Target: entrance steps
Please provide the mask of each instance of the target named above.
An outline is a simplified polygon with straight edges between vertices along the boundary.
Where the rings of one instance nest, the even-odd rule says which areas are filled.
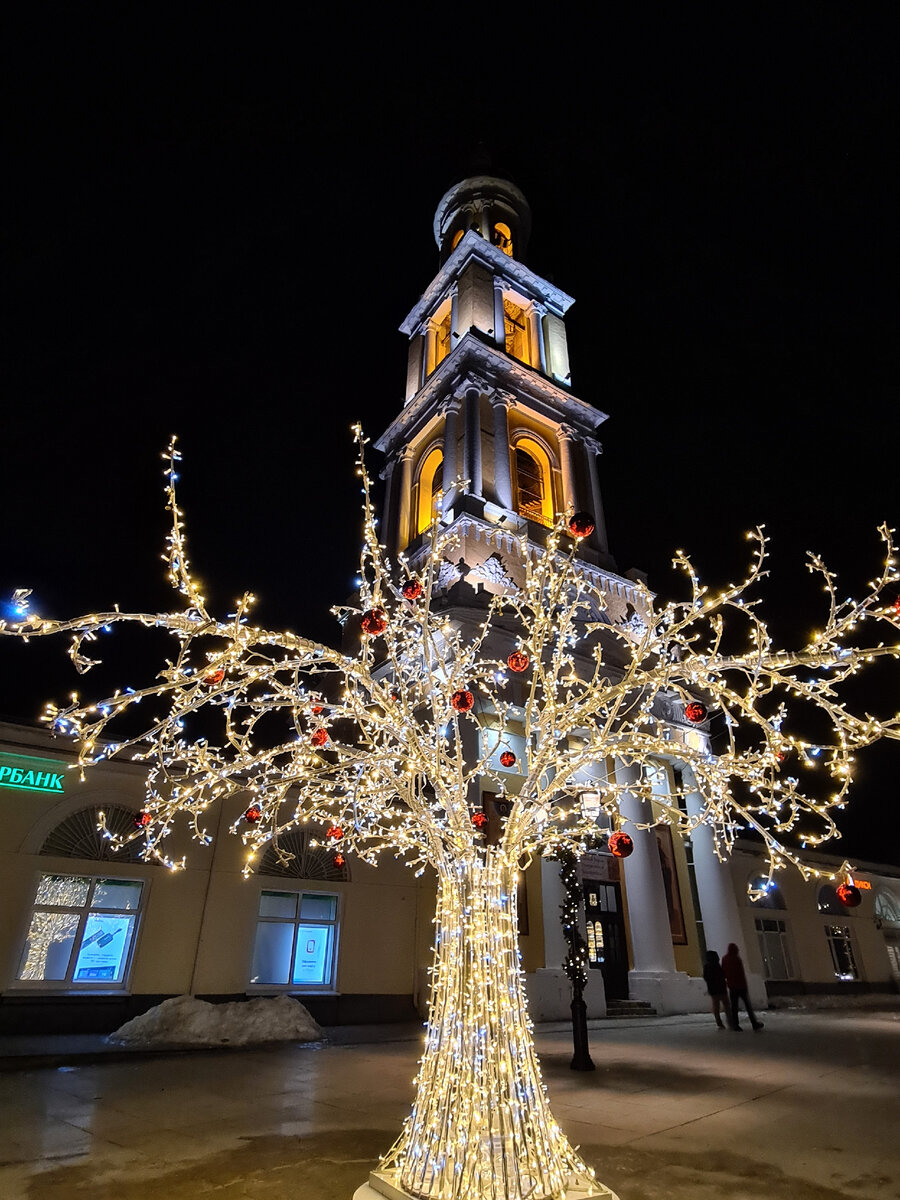
[[[657,1015],[657,1011],[649,1002],[632,1000],[610,999],[607,1003],[607,1019],[625,1019],[639,1017],[649,1017]]]

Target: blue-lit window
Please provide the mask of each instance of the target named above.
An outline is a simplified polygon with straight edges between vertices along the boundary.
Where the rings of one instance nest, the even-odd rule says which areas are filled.
[[[144,884],[137,880],[97,877],[44,874],[39,879],[27,936],[20,958],[16,985],[65,988],[121,988],[126,980],[144,893]]]
[[[280,892],[263,890],[260,899],[250,978],[251,986],[285,988],[293,990],[329,990],[333,988],[336,960],[338,921],[338,895],[316,892]]]

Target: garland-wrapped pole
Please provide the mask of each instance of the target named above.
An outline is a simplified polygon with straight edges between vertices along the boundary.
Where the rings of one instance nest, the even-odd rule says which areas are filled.
[[[570,849],[559,851],[560,877],[566,896],[561,908],[562,930],[568,946],[567,955],[563,965],[572,987],[572,999],[571,1004],[573,1035],[573,1057],[570,1064],[571,1070],[588,1071],[596,1069],[590,1055],[587,1022],[587,1007],[583,995],[588,978],[587,947],[579,926],[579,915],[581,904],[581,888],[578,870],[578,858]]]
[[[264,844],[288,858],[281,839],[293,827],[321,827],[330,849],[374,863],[386,851],[437,875],[438,901],[430,1012],[413,1109],[399,1138],[373,1177],[373,1187],[422,1200],[557,1200],[566,1195],[610,1197],[552,1118],[541,1079],[526,1003],[516,935],[516,883],[521,865],[537,854],[582,853],[596,832],[598,810],[617,828],[623,801],[652,801],[656,817],[682,834],[708,823],[723,857],[744,829],[762,837],[773,873],[794,862],[805,874],[827,874],[802,862],[802,850],[836,834],[832,811],[844,805],[856,752],[881,738],[900,736],[900,719],[851,714],[841,698],[841,687],[875,658],[898,658],[897,571],[891,532],[884,526],[885,566],[860,599],[838,601],[834,578],[817,557],[809,562],[824,584],[828,604],[821,630],[795,651],[776,650],[751,592],[764,575],[765,537],[758,529],[747,578],[714,594],[702,585],[684,554],[676,559],[688,582],[686,597],[662,603],[638,584],[638,617],[621,626],[611,620],[602,586],[578,564],[578,523],[561,514],[542,549],[521,537],[516,550],[518,585],[494,596],[473,625],[450,613],[437,586],[441,565],[459,549],[452,530],[435,523],[421,559],[391,562],[380,543],[363,459],[365,440],[356,428],[364,526],[359,604],[340,613],[360,628],[360,649],[350,654],[252,623],[253,595],[242,596],[226,619],[211,614],[190,569],[175,485],[179,455],[174,439],[166,456],[166,501],[173,522],[165,558],[180,602],[168,613],[124,613],[115,608],[66,621],[31,612],[27,590],[15,593],[16,617],[0,624],[0,632],[23,640],[68,633],[74,667],[87,673],[98,641],[123,622],[162,629],[173,636],[173,653],[153,680],[89,703],[74,697],[66,707],[48,706],[46,718],[55,732],[78,740],[80,768],[124,752],[148,765],[145,810],[133,833],[112,843],[140,839],[143,856],[174,868],[165,840],[182,819],[206,842],[210,807],[236,794],[251,802],[232,829],[246,844],[245,872],[251,874]],[[702,801],[684,812],[680,794],[655,795],[652,764],[673,753],[669,724],[673,708],[698,721],[720,714],[728,737],[715,755],[702,735],[676,744]],[[581,809],[583,779],[614,758],[629,769],[596,782],[599,809]],[[491,830],[478,801],[483,788],[503,802],[500,828]],[[137,734],[131,732],[140,712],[153,713]],[[814,736],[801,721],[804,710],[815,715]],[[202,735],[192,732],[199,713],[207,713]]]

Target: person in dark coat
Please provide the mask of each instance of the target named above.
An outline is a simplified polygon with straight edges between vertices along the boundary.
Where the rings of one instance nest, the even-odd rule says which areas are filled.
[[[709,950],[706,956],[706,962],[703,969],[703,975],[711,1001],[712,1012],[718,1029],[723,1031],[726,1027],[721,1018],[721,1012],[728,1013],[728,1000],[726,979],[720,962],[718,952]]]
[[[746,977],[738,946],[732,942],[720,962],[729,993],[731,1014],[731,1028],[735,1031],[741,1031],[738,1016],[738,1004],[742,1000],[753,1029],[757,1031],[763,1029],[763,1023],[758,1020],[753,1010],[749,997]]]

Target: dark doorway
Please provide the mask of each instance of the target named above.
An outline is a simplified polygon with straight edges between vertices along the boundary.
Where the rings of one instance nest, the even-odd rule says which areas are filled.
[[[628,998],[628,966],[624,919],[622,911],[620,884],[616,883],[587,880],[583,882],[589,967],[602,972],[607,1000]]]

